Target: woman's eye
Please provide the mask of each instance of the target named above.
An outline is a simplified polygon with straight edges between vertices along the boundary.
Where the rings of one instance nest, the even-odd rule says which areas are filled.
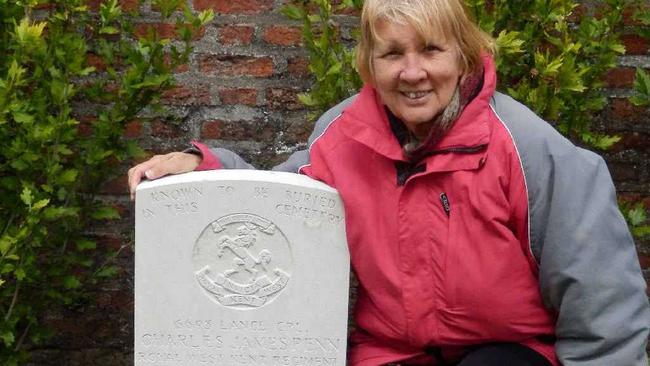
[[[434,45],[427,45],[424,47],[424,51],[427,52],[433,52],[441,50],[438,47]]]

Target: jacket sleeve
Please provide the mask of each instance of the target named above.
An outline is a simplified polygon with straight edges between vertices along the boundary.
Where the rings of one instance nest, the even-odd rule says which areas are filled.
[[[646,349],[650,319],[644,282],[634,244],[626,224],[618,208],[614,187],[605,163],[602,158],[586,150],[575,148],[564,154],[549,156],[552,161],[548,171],[548,184],[545,190],[538,192],[532,203],[536,215],[535,220],[545,221],[545,227],[536,234],[540,244],[540,285],[542,296],[547,305],[556,310],[558,315],[556,327],[556,353],[564,366],[629,365],[647,366]]]
[[[634,243],[626,224],[618,208],[614,186],[604,160],[596,154],[575,146],[532,112],[509,97],[496,93],[493,104],[495,112],[511,133],[520,155],[528,193],[530,242],[532,251],[539,264],[540,291],[546,306],[556,312],[556,353],[563,366],[600,366],[604,365],[647,366],[646,347],[650,323],[650,309],[645,291],[646,285],[642,275]]]
[[[224,168],[225,169],[256,169],[237,154],[227,149],[221,148],[211,148],[198,142],[192,141],[194,146],[203,157],[203,161],[196,170],[204,170]],[[310,147],[324,132],[328,127],[356,97],[356,95],[346,99],[326,112],[319,118],[315,124],[314,129],[309,138],[307,146]],[[272,168],[271,170],[288,172],[299,173],[301,167],[307,166],[311,163],[309,148],[293,152],[286,161]]]

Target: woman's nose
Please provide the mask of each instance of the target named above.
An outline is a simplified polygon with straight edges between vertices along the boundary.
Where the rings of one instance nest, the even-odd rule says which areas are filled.
[[[426,78],[426,71],[423,64],[423,60],[416,56],[412,55],[404,58],[404,64],[402,69],[400,73],[400,79],[407,82],[417,82],[425,78]]]

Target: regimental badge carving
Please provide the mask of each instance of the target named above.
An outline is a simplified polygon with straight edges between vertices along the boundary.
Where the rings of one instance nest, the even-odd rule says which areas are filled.
[[[209,224],[203,231],[195,243],[193,255],[195,278],[208,296],[223,306],[241,309],[261,307],[276,298],[287,285],[291,277],[291,270],[293,262],[290,245],[282,232],[270,221],[252,214],[232,214],[221,218]]]

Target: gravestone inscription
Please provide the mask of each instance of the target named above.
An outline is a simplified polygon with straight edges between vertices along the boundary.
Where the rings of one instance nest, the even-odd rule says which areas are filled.
[[[323,183],[297,174],[246,170],[220,170],[182,174],[139,184],[136,196],[135,303],[135,365],[303,366],[326,365],[345,366],[348,303],[349,257],[346,241],[343,205],[337,192]]]

